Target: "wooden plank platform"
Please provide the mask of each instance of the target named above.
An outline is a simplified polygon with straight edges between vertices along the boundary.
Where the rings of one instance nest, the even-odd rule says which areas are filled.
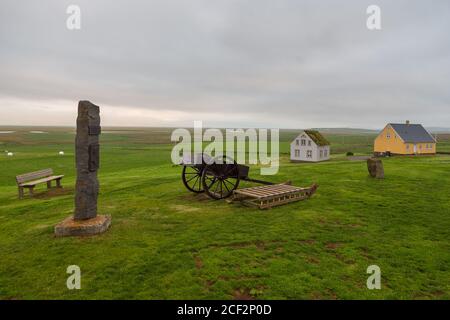
[[[265,209],[281,205],[292,202],[300,201],[309,198],[314,194],[318,187],[316,184],[307,188],[298,187],[287,184],[277,184],[275,185],[267,185],[234,190],[232,201],[240,201],[245,204],[259,207],[261,209]]]

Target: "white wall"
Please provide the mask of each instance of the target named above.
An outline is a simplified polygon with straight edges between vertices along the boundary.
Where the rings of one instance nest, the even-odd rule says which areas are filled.
[[[330,146],[322,146],[317,148],[316,155],[317,161],[322,161],[329,160],[330,158]]]
[[[326,146],[318,147],[314,141],[308,136],[303,132],[293,140],[290,146],[290,159],[296,161],[315,162],[327,160],[330,158],[330,146]],[[312,151],[311,152],[311,157],[307,157],[308,150]],[[296,150],[299,150],[300,156],[296,155]],[[301,140],[305,140],[305,145],[302,145]],[[322,157],[320,157],[320,151],[322,151]],[[299,144],[296,143],[297,140],[299,140]],[[325,150],[327,154],[325,157]]]

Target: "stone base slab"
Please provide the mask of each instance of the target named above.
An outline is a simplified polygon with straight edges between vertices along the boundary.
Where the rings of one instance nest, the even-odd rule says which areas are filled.
[[[111,215],[99,215],[96,217],[91,219],[83,220],[74,220],[72,215],[55,226],[55,236],[59,237],[70,236],[89,236],[99,234],[105,232],[109,227],[111,223]]]

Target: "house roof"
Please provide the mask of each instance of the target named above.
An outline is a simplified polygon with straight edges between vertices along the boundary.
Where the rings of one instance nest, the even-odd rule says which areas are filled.
[[[394,124],[390,123],[389,125],[393,128],[402,139],[406,143],[436,143],[435,139],[431,136],[421,124]]]
[[[330,145],[329,141],[325,138],[324,137],[319,131],[315,130],[304,130],[305,133],[319,146],[325,146]]]

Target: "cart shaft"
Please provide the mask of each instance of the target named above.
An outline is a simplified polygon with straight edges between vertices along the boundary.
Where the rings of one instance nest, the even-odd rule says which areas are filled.
[[[265,185],[274,185],[274,183],[266,181],[259,180],[255,179],[252,179],[247,177],[245,178],[240,178],[245,181],[257,183]]]

